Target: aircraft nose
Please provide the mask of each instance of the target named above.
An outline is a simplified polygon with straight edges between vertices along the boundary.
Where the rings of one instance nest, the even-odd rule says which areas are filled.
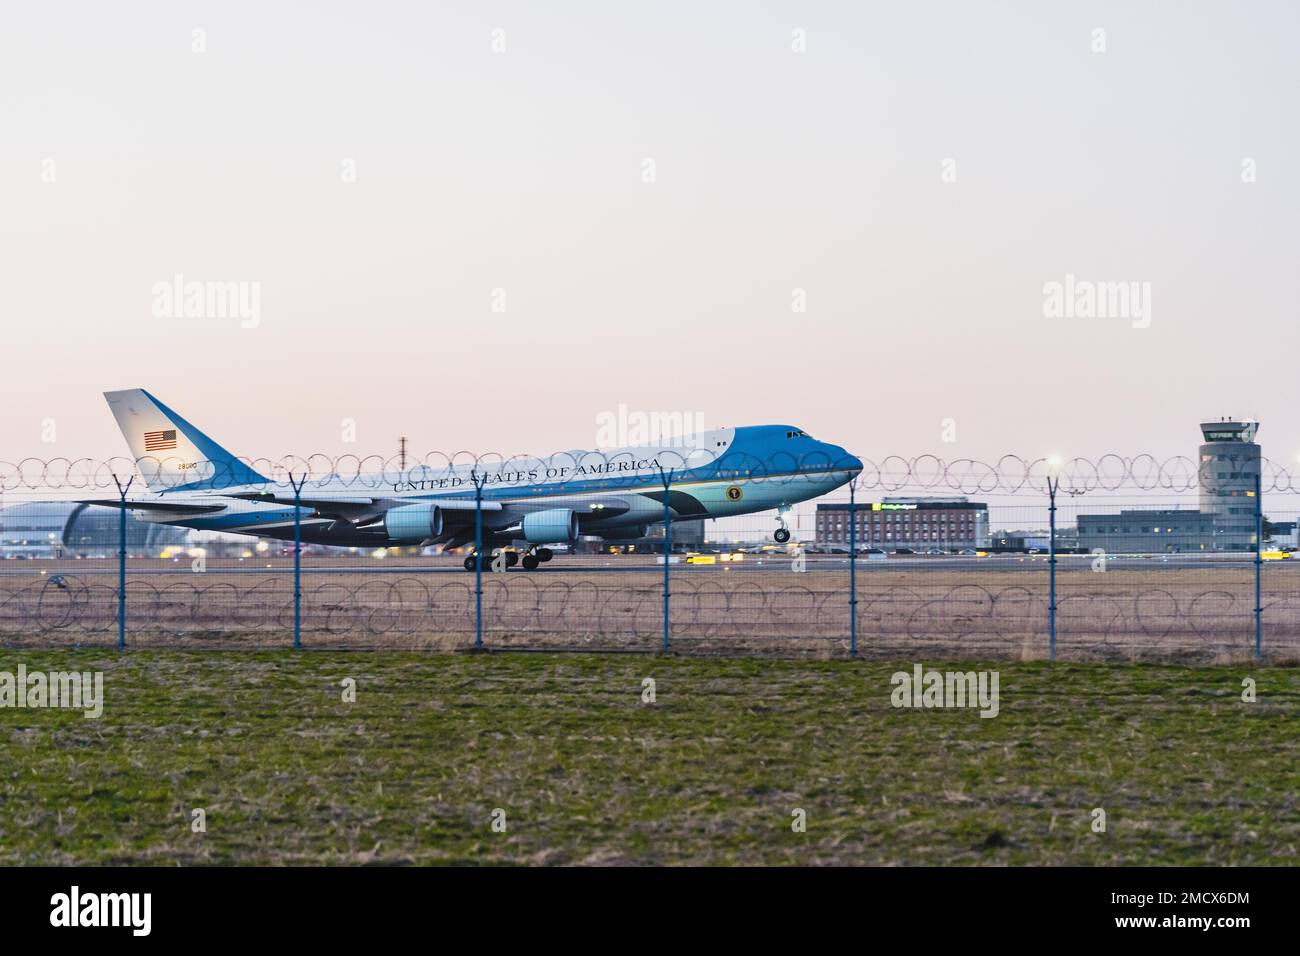
[[[840,446],[828,445],[827,449],[833,466],[836,470],[848,470],[856,473],[862,471],[864,466],[861,459]]]

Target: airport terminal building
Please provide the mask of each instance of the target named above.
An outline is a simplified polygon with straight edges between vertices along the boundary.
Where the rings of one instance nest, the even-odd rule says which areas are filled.
[[[1078,516],[1079,546],[1090,551],[1098,549],[1111,553],[1163,553],[1253,551],[1256,545],[1257,482],[1261,473],[1261,448],[1254,440],[1259,426],[1256,422],[1224,419],[1200,424],[1203,440],[1199,450],[1198,468],[1199,510],[1125,510],[1115,513]]]
[[[817,504],[814,548],[827,549],[849,546],[850,522],[856,522],[856,542],[859,549],[876,548],[887,551],[902,548],[913,550],[954,550],[983,548],[989,544],[988,506],[984,503],[970,501],[964,497],[895,497],[876,502],[857,503],[851,515],[849,503]]]
[[[1214,538],[1214,521],[1212,515],[1199,510],[1187,509],[1174,510],[1134,509],[1111,514],[1078,515],[1079,546],[1089,551],[1098,548],[1108,553],[1176,553],[1210,551]]]
[[[25,502],[0,508],[0,558],[40,558],[111,557],[117,555],[119,544],[119,513],[118,509],[73,502]],[[129,555],[156,556],[166,547],[186,544],[189,529],[141,522],[128,513],[126,524],[126,548]]]

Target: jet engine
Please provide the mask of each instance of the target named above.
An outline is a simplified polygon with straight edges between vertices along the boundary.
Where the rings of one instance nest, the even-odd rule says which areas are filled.
[[[572,509],[550,509],[531,513],[524,516],[522,523],[523,538],[530,543],[538,544],[576,541],[579,535],[578,517]]]
[[[421,504],[401,506],[389,509],[383,516],[383,528],[390,539],[397,540],[424,540],[439,536],[443,529],[443,518],[441,509],[436,505]]]

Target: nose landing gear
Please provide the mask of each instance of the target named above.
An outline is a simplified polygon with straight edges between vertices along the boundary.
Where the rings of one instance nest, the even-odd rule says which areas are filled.
[[[776,519],[780,527],[774,533],[774,539],[777,543],[784,544],[790,540],[791,535],[786,522],[787,511],[779,511]]]

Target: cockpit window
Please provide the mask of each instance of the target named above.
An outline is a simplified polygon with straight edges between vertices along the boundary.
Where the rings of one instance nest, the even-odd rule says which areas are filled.
[[[804,431],[800,430],[793,431],[788,431],[786,434],[787,439],[799,437],[810,437]]]

